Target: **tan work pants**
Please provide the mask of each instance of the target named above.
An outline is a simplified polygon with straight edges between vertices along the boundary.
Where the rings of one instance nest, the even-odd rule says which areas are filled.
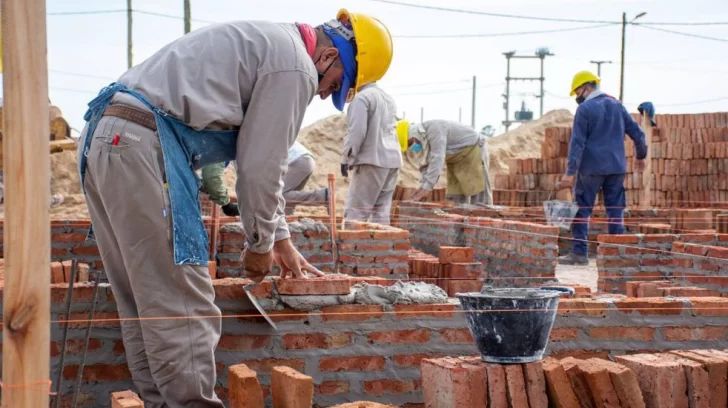
[[[309,155],[303,155],[289,163],[287,171],[282,179],[284,184],[283,191],[283,196],[286,202],[286,213],[291,214],[296,205],[326,205],[326,188],[321,188],[310,190],[303,190],[312,174],[315,172],[315,160]]]
[[[214,291],[206,266],[175,265],[172,252],[171,213],[168,194],[164,186],[164,167],[162,151],[157,134],[149,129],[120,118],[103,117],[99,123],[88,152],[88,164],[85,182],[88,207],[101,257],[116,300],[119,315],[122,319],[121,326],[127,361],[134,383],[147,408],[176,407],[224,408],[215,393],[216,375],[214,351],[221,333],[221,312],[214,303]],[[118,146],[111,145],[111,136],[118,133],[121,137]],[[84,148],[85,128],[78,148]]]
[[[489,205],[493,204],[492,186],[491,186],[489,178],[489,156],[486,146],[481,146],[481,157],[484,167],[483,169],[484,173],[484,191],[478,194],[472,196],[456,195],[447,196],[446,199],[453,202],[465,204],[467,203],[472,204]]]

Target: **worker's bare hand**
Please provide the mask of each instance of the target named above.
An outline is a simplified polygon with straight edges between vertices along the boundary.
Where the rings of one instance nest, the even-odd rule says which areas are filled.
[[[246,249],[242,253],[241,259],[243,263],[245,276],[257,283],[260,282],[270,273],[273,266],[274,258],[273,250],[263,254],[255,253]]]
[[[646,165],[646,160],[635,159],[634,162],[634,172],[638,173],[642,173],[645,169]]]
[[[306,272],[310,273],[316,276],[322,276],[325,274],[311,265],[298,251],[293,245],[289,238],[275,243],[273,251],[276,263],[281,266],[282,270],[280,275],[281,279],[287,278],[289,274],[298,279],[307,279]]]
[[[430,191],[422,188],[418,188],[415,192],[411,199],[413,201],[419,201],[423,199],[429,192]]]
[[[572,175],[564,175],[559,182],[556,187],[561,190],[562,189],[566,189],[571,188],[574,184],[574,176]]]

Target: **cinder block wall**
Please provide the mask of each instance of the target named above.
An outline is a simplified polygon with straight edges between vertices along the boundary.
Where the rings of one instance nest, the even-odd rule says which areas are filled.
[[[347,401],[368,400],[398,405],[422,403],[419,363],[425,357],[477,355],[463,312],[459,313],[457,304],[419,305],[400,305],[391,309],[378,306],[334,306],[307,313],[284,309],[271,312],[280,330],[274,333],[262,319],[243,307],[243,286],[248,280],[229,278],[215,281],[216,301],[224,313],[223,332],[216,353],[220,397],[226,398],[227,366],[242,363],[257,371],[264,387],[269,388],[271,367],[278,365],[290,366],[313,377],[316,385],[315,403],[326,407]],[[618,355],[639,351],[652,351],[673,349],[728,348],[728,298],[666,299],[662,298],[628,299],[615,298],[601,300],[579,299],[561,299],[548,351],[553,355],[598,356]],[[106,285],[100,293],[96,319],[111,319],[94,323],[81,390],[81,407],[109,407],[109,392],[134,388],[126,364],[116,308],[110,291]],[[70,398],[81,358],[84,335],[93,292],[90,284],[77,284],[74,291],[75,302],[71,320],[81,320],[70,325],[66,366],[63,370],[64,384],[60,392],[64,401]],[[60,359],[63,311],[66,284],[55,284],[51,288],[52,308],[51,348],[52,364],[50,378],[55,379]],[[263,298],[271,294],[271,284],[256,288],[256,295]]]
[[[710,264],[701,262],[708,259],[700,259],[701,254],[689,256],[690,265],[681,263],[680,259],[688,258],[688,255],[677,258],[673,250],[673,243],[677,241],[702,246],[728,247],[728,234],[627,234],[623,235],[602,235],[598,237],[599,245],[597,259],[598,277],[598,289],[605,292],[616,293],[626,293],[626,282],[638,280],[682,279],[694,286],[719,289],[705,280],[714,275],[728,275],[728,271],[721,273],[722,261]],[[728,288],[723,288],[721,292],[728,292]],[[728,277],[726,281],[723,286],[728,286]]]
[[[474,249],[475,260],[484,264],[484,277],[487,283],[494,286],[536,285],[554,277],[557,263],[559,232],[558,228],[534,222],[503,220],[478,215],[496,215],[493,210],[467,210],[460,208],[448,208],[431,203],[400,202],[399,207],[399,226],[410,231],[410,240],[414,248],[433,255],[438,255],[440,246],[469,246]],[[528,214],[521,214],[524,220],[528,220]]]

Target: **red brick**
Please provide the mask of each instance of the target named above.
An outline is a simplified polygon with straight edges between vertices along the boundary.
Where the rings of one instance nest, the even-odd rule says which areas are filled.
[[[233,351],[250,350],[262,349],[268,347],[270,342],[271,336],[267,335],[222,335],[219,341],[217,348],[221,350]]]
[[[114,312],[99,312],[97,311],[94,316],[92,328],[116,328],[120,327],[120,322],[118,313]],[[86,328],[89,324],[89,316],[88,312],[72,312],[69,318],[67,323],[63,320],[58,324],[63,328],[67,324],[69,328],[73,329]]]
[[[550,341],[559,341],[574,340],[577,338],[579,330],[578,328],[553,328],[550,334]]]
[[[271,389],[273,402],[273,406],[277,408],[308,408],[312,407],[314,389],[313,378],[288,367],[274,367],[271,372]]]
[[[319,367],[321,371],[328,372],[353,371],[380,371],[384,369],[385,365],[384,357],[378,356],[362,356],[360,357],[329,357],[321,358],[319,362]]]
[[[636,374],[646,405],[650,407],[688,407],[687,382],[682,367],[678,363],[648,354],[618,356],[615,358],[616,362],[628,367]]]
[[[344,275],[326,275],[328,276],[305,279],[277,279],[276,283],[278,291],[281,295],[342,295],[349,294],[351,285],[351,281],[346,277],[341,277]]]
[[[51,262],[51,283],[65,283],[65,277],[64,273],[63,266],[60,262]]]
[[[442,358],[443,356],[431,354],[408,354],[406,355],[396,355],[390,358],[399,366],[402,367],[419,367],[423,359],[433,359]]]
[[[703,298],[691,298],[690,301],[691,302],[694,315],[699,316],[728,316],[728,298],[710,297],[705,297]]]
[[[728,326],[704,326],[700,327],[663,327],[662,330],[666,341],[690,341],[694,340],[703,341],[716,341],[725,339],[728,334]]]
[[[51,235],[51,243],[82,243],[86,241],[87,234],[83,233],[60,233]]]
[[[317,386],[317,393],[323,395],[334,395],[339,394],[348,393],[350,389],[350,383],[347,381],[325,381]]]
[[[440,329],[439,332],[441,338],[443,342],[451,344],[474,344],[474,340],[471,333],[469,329],[465,328],[466,329]]]
[[[588,360],[580,360],[577,365],[578,369],[581,370],[589,388],[592,397],[597,407],[620,407],[620,401],[611,379],[610,374],[606,368],[602,364],[600,359],[590,359]]]
[[[484,365],[477,361],[477,356],[475,361],[471,359],[459,359],[447,358],[423,360],[421,367],[423,391],[426,406],[431,408],[462,407],[487,408],[486,370]]]
[[[488,399],[490,407],[508,407],[509,405],[506,375],[504,365],[494,364],[486,364],[486,368],[488,387]]]
[[[549,358],[543,361],[542,365],[544,372],[550,401],[554,404],[555,408],[581,408],[578,400],[563,366],[556,360]]]
[[[441,264],[464,263],[473,263],[474,257],[474,253],[473,248],[469,247],[458,247],[440,246],[439,253],[439,261]]]
[[[372,243],[362,243],[356,244],[356,251],[363,251],[367,252],[372,251],[387,251],[391,250],[391,244],[379,242]]]
[[[83,353],[85,344],[85,339],[73,339],[66,341],[66,348],[65,353],[68,355],[79,354]],[[93,338],[89,338],[88,351],[92,352],[101,348],[102,344],[101,340]],[[50,355],[53,357],[61,355],[61,351],[62,345],[58,342],[52,342],[50,345]]]
[[[357,266],[355,270],[358,275],[363,276],[372,276],[389,275],[391,271],[389,267],[363,267]]]
[[[684,308],[683,302],[661,299],[650,298],[640,299],[627,298],[615,302],[616,307],[622,312],[627,313],[631,313],[635,312],[641,315],[680,315]]]
[[[99,251],[97,246],[93,245],[95,246],[86,246],[76,247],[71,249],[71,252],[76,255],[81,255],[96,256],[100,255]]]
[[[411,393],[420,388],[415,380],[373,380],[371,381],[363,381],[363,388],[365,393],[376,396],[382,396],[386,394],[396,394]]]
[[[373,231],[372,236],[373,240],[404,240],[409,238],[409,231],[405,230],[395,229],[397,230],[377,230]]]
[[[228,391],[230,408],[264,408],[264,396],[258,380],[256,372],[247,367],[244,363],[229,367],[228,376]]]
[[[366,230],[362,231],[342,230],[338,230],[337,233],[337,238],[340,240],[352,240],[369,239],[373,237],[371,231]]]
[[[283,343],[283,347],[290,350],[313,349],[332,349],[344,347],[351,344],[353,337],[352,333],[331,332],[333,333],[318,333],[296,334],[287,334],[282,337]]]
[[[644,282],[638,286],[637,291],[636,297],[644,298],[647,297],[663,297],[662,293],[659,289],[672,284],[668,281],[654,281],[650,282]]]
[[[521,365],[506,365],[504,366],[506,378],[509,406],[516,408],[519,407],[528,408],[528,399],[523,370]]]
[[[111,395],[111,408],[144,408],[144,403],[135,392],[128,391],[112,392]]]
[[[459,293],[467,293],[478,292],[482,289],[483,283],[478,279],[465,279],[461,280],[453,280],[447,281],[447,293],[449,297],[455,297]]]
[[[728,359],[722,359],[711,355],[710,351],[699,350],[695,351],[672,351],[671,353],[681,357],[686,358],[701,363],[708,374],[709,379],[710,399],[710,407],[724,407],[728,405]]]
[[[342,321],[355,322],[359,322],[368,320],[381,318],[384,314],[382,306],[372,305],[342,305],[338,306],[330,306],[321,308],[321,314],[323,322],[338,322]]]
[[[640,241],[640,237],[637,235],[628,235],[630,234],[616,235],[605,234],[601,235],[597,235],[597,239],[599,243],[625,244],[638,244]]]
[[[689,407],[709,407],[710,397],[709,378],[707,370],[701,364],[690,359],[686,359],[671,353],[663,353],[654,355],[667,361],[673,361],[680,365],[683,369],[687,384],[689,403]]]
[[[603,359],[592,359],[588,361],[595,361],[609,372],[612,384],[620,402],[620,407],[631,408],[645,408],[645,404],[642,395],[637,377],[633,371],[622,365]]]
[[[329,408],[401,408],[393,405],[386,405],[374,402],[366,401],[356,401],[358,402],[347,403],[336,405]],[[423,404],[408,403],[400,407],[403,408],[425,408],[425,405]]]
[[[654,338],[655,329],[648,327],[594,327],[589,330],[589,336],[595,339],[604,340],[604,339],[629,340],[652,341]]]
[[[546,392],[546,386],[544,372],[541,362],[524,364],[523,369],[529,404],[530,408],[548,408],[548,400]]]
[[[412,330],[389,331],[383,332],[373,332],[369,334],[369,343],[401,344],[416,343],[425,343],[429,341],[430,335],[430,329],[414,329]]]
[[[559,361],[559,362],[565,371],[570,382],[574,393],[579,402],[579,406],[586,408],[597,408],[590,392],[589,385],[583,372],[578,365],[581,360],[576,359],[571,357],[567,357]]]
[[[456,305],[454,304],[420,304],[416,305],[394,305],[396,317],[402,319],[419,319],[427,317],[429,318],[448,319],[452,318]]]
[[[448,272],[448,277],[452,279],[478,279],[482,276],[483,267],[482,263],[477,262],[475,263],[453,263],[447,266],[446,268]]]
[[[131,375],[126,363],[122,364],[97,364],[84,366],[83,375],[83,382],[113,382],[131,380]],[[78,365],[70,365],[63,368],[63,377],[67,380],[76,379],[78,375]]]

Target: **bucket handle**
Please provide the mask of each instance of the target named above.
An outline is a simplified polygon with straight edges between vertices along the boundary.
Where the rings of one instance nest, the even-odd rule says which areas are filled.
[[[538,289],[545,290],[550,290],[567,293],[570,295],[574,295],[575,294],[575,290],[573,288],[565,286],[543,286]]]

